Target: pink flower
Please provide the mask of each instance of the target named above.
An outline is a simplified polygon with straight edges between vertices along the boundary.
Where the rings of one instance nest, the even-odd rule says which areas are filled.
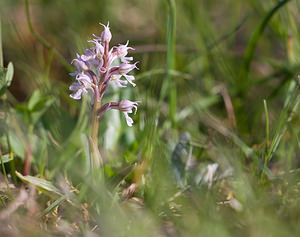
[[[133,64],[124,63],[120,65],[118,71],[120,75],[124,75],[133,70],[133,69],[137,69],[136,64],[139,62],[137,62]]]
[[[81,55],[82,60],[86,61],[90,61],[95,59],[95,55],[91,50],[87,49],[83,52],[86,54]]]
[[[68,88],[72,91],[77,91],[70,95],[70,97],[77,100],[81,99],[82,94],[87,94],[87,89],[91,89],[92,90],[94,85],[90,77],[82,72],[81,72],[77,74],[76,78],[77,82],[72,83],[70,87]]]
[[[104,48],[102,44],[101,44],[97,38],[89,41],[87,42],[91,42],[95,44],[96,45],[92,48],[93,52],[95,58],[101,59],[104,54]]]
[[[124,115],[128,126],[132,126],[133,122],[132,118],[129,117],[128,113],[132,113],[134,108],[135,112],[133,113],[136,114],[137,108],[138,103],[140,103],[140,101],[133,101],[135,102],[128,100],[123,100],[120,102],[110,102],[105,104],[99,109],[98,114],[98,118],[99,118],[110,109],[116,109],[121,111]]]
[[[126,57],[128,53],[128,50],[133,50],[135,49],[131,47],[127,47],[127,46],[129,43],[129,41],[127,41],[125,45],[121,45],[121,44],[117,47],[115,47],[115,53],[118,58],[120,58],[121,62],[124,63],[128,63],[133,60],[133,57]]]
[[[136,68],[137,68],[136,66],[137,62],[134,64],[123,63],[118,67],[116,67],[112,68],[111,76],[110,77],[113,82],[116,83],[117,86],[122,87],[126,87],[128,81],[133,87],[134,86],[135,88],[136,84],[132,81],[136,79],[135,78],[133,75],[127,75],[127,73]],[[121,77],[125,77],[125,78],[127,81],[123,80],[121,80]]]
[[[119,87],[126,87],[126,86],[128,83],[128,81],[119,79],[123,76],[121,75],[114,74],[116,75],[112,75],[110,79]]]
[[[135,101],[135,102],[128,100],[121,100],[123,101],[119,102],[118,109],[123,112],[125,112],[132,113],[132,109],[135,109],[135,114],[137,110],[137,108],[138,103],[140,103],[139,101]]]
[[[135,101],[135,102],[127,100],[122,100],[120,103],[119,101],[118,108],[115,108],[121,111],[124,115],[126,119],[127,124],[128,126],[132,126],[133,122],[133,120],[129,117],[128,113],[132,113],[134,108],[135,110],[134,114],[136,114],[137,108],[138,103],[140,103],[139,101]]]
[[[115,60],[119,58],[120,60],[123,64],[127,64],[134,59],[132,58],[134,57],[126,57],[128,53],[128,50],[133,50],[135,49],[131,47],[127,47],[127,46],[129,42],[128,40],[126,44],[127,45],[123,45],[119,44],[119,46],[115,46],[109,51],[108,64],[111,65],[114,61]]]
[[[78,59],[73,59],[71,63],[72,64],[74,64],[76,66],[77,70],[81,72],[81,71],[85,71],[89,70],[89,67],[87,62],[78,54],[76,54],[77,58]]]

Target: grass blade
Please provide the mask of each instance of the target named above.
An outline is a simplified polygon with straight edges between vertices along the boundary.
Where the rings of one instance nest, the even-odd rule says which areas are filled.
[[[241,84],[245,87],[241,88],[243,89],[247,88],[248,80],[248,75],[250,67],[250,64],[253,58],[256,47],[261,36],[267,25],[275,13],[282,7],[291,0],[280,0],[265,16],[259,25],[256,29],[248,43],[244,56],[243,62],[242,73],[242,77],[246,84],[245,83]]]
[[[41,217],[42,217],[48,214],[49,213],[63,202],[68,198],[65,196],[63,196],[61,197],[55,201],[49,206],[44,210],[40,216]]]

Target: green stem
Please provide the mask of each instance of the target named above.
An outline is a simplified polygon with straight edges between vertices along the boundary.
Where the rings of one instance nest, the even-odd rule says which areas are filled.
[[[170,71],[175,68],[175,54],[176,32],[176,5],[175,0],[168,0],[169,8],[168,28],[167,43],[168,48],[167,51],[167,80],[170,87],[169,90],[169,111],[171,119],[172,125],[174,128],[176,125],[176,109],[177,101],[176,103],[177,96],[176,85],[175,80],[172,80],[172,77]]]
[[[264,162],[264,170],[267,166],[268,158],[268,152],[269,136],[269,120],[268,109],[266,100],[263,101],[264,103],[265,116],[266,122],[266,138],[265,145]],[[265,183],[266,179],[265,180],[266,176],[265,178],[265,172],[262,172],[261,175],[261,179],[262,183]]]
[[[99,120],[97,116],[97,113],[100,108],[101,104],[101,102],[96,99],[95,99],[92,112],[92,116],[91,135],[90,145],[91,147],[91,166],[92,170],[98,169],[100,167],[101,163],[101,159],[98,147],[98,136],[99,124]]]
[[[244,55],[242,72],[242,76],[245,81],[246,79],[246,84],[243,83],[244,87],[242,89],[248,88],[247,87],[248,75],[251,61],[252,61],[256,47],[260,38],[268,23],[274,14],[283,6],[291,0],[280,0],[265,16],[262,21],[258,26],[252,36],[248,44]]]
[[[24,163],[24,174],[25,176],[30,174],[31,160],[32,156],[31,139],[31,138],[33,134],[33,125],[31,124],[29,125],[28,134],[29,136],[27,145],[26,146],[25,158]]]
[[[0,149],[0,158],[2,169],[2,170],[4,177],[7,187],[8,191],[9,189],[9,184],[6,171],[2,157],[2,153]]]
[[[25,6],[27,23],[30,31],[35,37],[44,47],[53,52],[53,53],[57,58],[69,72],[72,72],[73,70],[72,66],[68,63],[62,55],[45,39],[38,33],[34,30],[30,17],[29,9],[29,5],[28,0],[25,0]]]
[[[268,152],[269,135],[269,120],[268,109],[266,100],[263,101],[264,103],[265,116],[266,122],[266,139],[265,144],[266,142],[265,147],[265,158]]]
[[[17,182],[17,178],[15,172],[15,161],[11,146],[9,135],[9,131],[7,130],[5,134],[6,138],[9,155],[12,159],[12,161],[10,163],[10,169],[13,181],[16,183]],[[7,123],[9,110],[8,102],[8,98],[7,94],[10,92],[7,90],[6,89],[5,96],[3,97],[3,101],[5,113],[4,119],[5,123],[7,126],[8,128],[8,121]]]
[[[0,67],[1,69],[4,65],[3,64],[3,56],[2,41],[2,29],[1,20],[1,16],[0,18]]]
[[[269,149],[268,150],[265,155],[264,162],[264,168],[266,169],[269,162],[272,158],[273,155],[276,151],[281,141],[281,140],[287,129],[287,124],[297,109],[300,102],[300,96],[298,95],[295,100],[295,97],[298,93],[299,86],[297,85],[295,81],[291,81],[284,104],[283,109],[279,118],[279,122],[277,126],[276,131]],[[265,181],[265,177],[263,173],[262,172],[261,179],[263,183]]]
[[[172,71],[175,67],[175,47],[176,19],[176,7],[175,0],[168,0],[169,12],[167,27],[167,64],[166,77],[164,81],[163,82],[161,90],[156,113],[156,117],[159,117],[159,108],[160,108],[163,101],[167,94],[167,90],[169,93],[169,111],[173,127],[177,126],[176,125],[176,89],[176,85],[174,80],[172,80]]]

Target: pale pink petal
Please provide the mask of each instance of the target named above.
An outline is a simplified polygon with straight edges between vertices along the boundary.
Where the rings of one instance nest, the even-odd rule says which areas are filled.
[[[129,83],[135,87],[136,85],[137,84],[133,83],[133,80],[135,80],[135,77],[131,75],[124,75],[124,76]]]
[[[70,95],[70,97],[76,100],[82,99],[81,98],[82,90],[80,89],[78,90],[74,93]]]
[[[69,88],[69,90],[73,91],[81,89],[81,87],[82,87],[79,83],[75,82],[71,84]]]
[[[133,122],[132,118],[130,118],[127,112],[123,112],[124,115],[126,119],[127,125],[131,127],[132,126]]]

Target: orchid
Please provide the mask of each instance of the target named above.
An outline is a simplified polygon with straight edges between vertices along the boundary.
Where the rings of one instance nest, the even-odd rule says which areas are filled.
[[[91,115],[91,131],[90,144],[91,164],[93,168],[99,168],[101,163],[101,158],[98,147],[98,138],[99,118],[111,109],[116,109],[122,112],[124,115],[128,126],[132,126],[133,121],[129,114],[135,110],[135,115],[139,101],[123,100],[119,102],[110,102],[103,105],[102,106],[101,101],[111,81],[121,88],[125,87],[129,84],[135,86],[137,85],[133,82],[135,78],[133,75],[128,75],[128,73],[137,68],[136,63],[130,63],[133,61],[133,57],[128,57],[128,51],[135,50],[131,47],[128,47],[129,41],[125,44],[121,44],[111,47],[109,46],[112,36],[108,23],[105,27],[105,25],[101,24],[104,28],[100,36],[94,35],[92,39],[87,42],[93,43],[93,47],[86,49],[82,55],[76,54],[76,58],[70,62],[78,69],[69,75],[75,77],[75,82],[73,82],[69,88],[72,92],[69,97],[79,101],[83,95],[90,93],[92,100],[93,107]]]
[[[77,58],[73,59],[72,62],[78,70],[71,74],[71,76],[75,76],[75,82],[68,88],[73,92],[70,97],[77,100],[81,99],[82,95],[86,94],[90,92],[96,102],[100,102],[110,82],[114,83],[121,88],[125,87],[129,84],[135,87],[137,85],[133,82],[135,78],[133,75],[128,75],[128,73],[137,68],[136,63],[130,64],[134,57],[128,57],[128,52],[135,49],[129,46],[129,41],[124,44],[120,44],[111,48],[109,46],[112,36],[108,23],[106,27],[105,25],[101,24],[104,28],[104,29],[100,37],[93,34],[93,38],[87,42],[93,43],[93,48],[86,49],[82,55],[77,54]],[[107,111],[110,109],[117,109],[124,113],[128,126],[132,126],[133,120],[129,117],[128,113],[132,113],[133,108],[137,111],[137,102],[132,102],[128,100],[122,100],[120,103],[112,102],[102,105],[98,103],[97,113],[99,118]],[[119,66],[115,66],[118,59],[121,63]]]

